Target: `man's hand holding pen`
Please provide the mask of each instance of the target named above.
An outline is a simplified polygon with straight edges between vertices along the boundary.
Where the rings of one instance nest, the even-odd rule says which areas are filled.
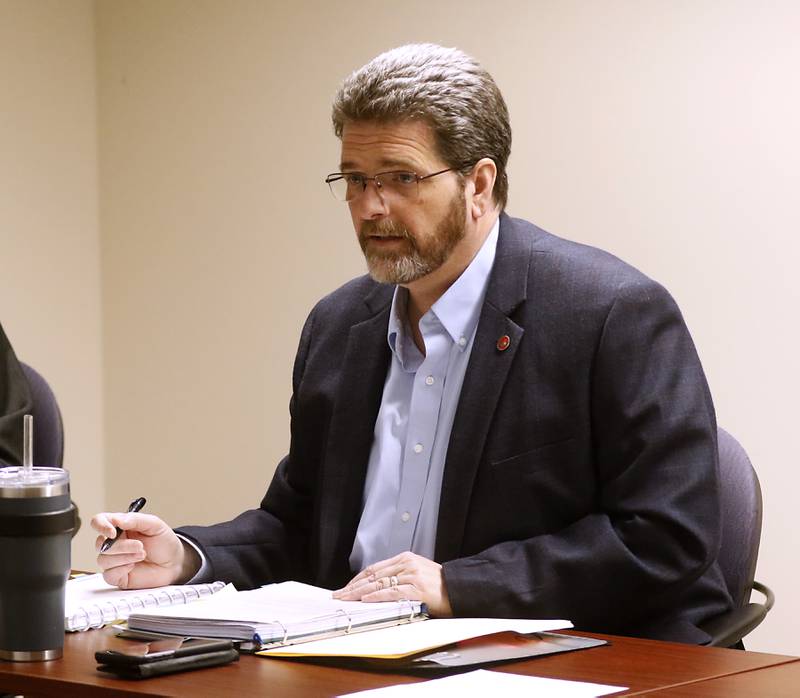
[[[186,547],[170,527],[158,517],[148,514],[131,512],[127,513],[99,513],[91,519],[91,527],[100,534],[95,542],[98,552],[97,563],[106,582],[123,589],[155,587],[187,581],[198,567],[194,551]],[[103,546],[107,539],[114,539],[114,543],[101,552]]]
[[[99,553],[105,553],[116,542],[123,532],[119,527],[116,527],[116,535],[112,538],[106,538],[101,545],[99,549]],[[140,512],[146,503],[146,499],[143,497],[139,497],[130,504],[128,509],[128,513]]]

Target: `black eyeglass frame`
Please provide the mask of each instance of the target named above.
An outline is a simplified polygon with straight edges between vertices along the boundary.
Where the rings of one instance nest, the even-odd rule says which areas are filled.
[[[369,181],[374,181],[377,189],[380,192],[383,186],[380,178],[390,175],[413,175],[417,188],[420,182],[421,182],[444,173],[453,171],[458,172],[463,172],[466,168],[451,167],[427,175],[421,176],[415,172],[404,170],[394,170],[377,173],[373,176],[368,176],[359,172],[335,172],[326,176],[325,183],[328,184],[332,194],[337,201],[347,202],[351,201],[365,192]],[[355,196],[348,198],[341,199],[336,196],[333,187],[333,183],[354,175],[356,175],[362,178],[362,191]]]

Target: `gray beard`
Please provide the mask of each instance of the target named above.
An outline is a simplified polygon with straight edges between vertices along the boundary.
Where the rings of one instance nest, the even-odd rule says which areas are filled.
[[[438,269],[447,259],[456,245],[463,239],[465,232],[464,228],[465,202],[462,188],[461,196],[454,197],[446,215],[437,225],[435,235],[422,250],[407,229],[391,221],[367,222],[362,225],[359,234],[359,241],[365,256],[369,274],[376,282],[391,284],[407,284],[423,277]],[[404,238],[410,248],[409,252],[401,253],[382,254],[369,250],[367,236],[376,233]]]
[[[435,270],[439,265],[435,266],[428,261],[421,258],[418,251],[414,249],[410,254],[391,258],[367,253],[366,258],[369,275],[377,282],[391,284],[403,284],[411,282],[423,277]]]

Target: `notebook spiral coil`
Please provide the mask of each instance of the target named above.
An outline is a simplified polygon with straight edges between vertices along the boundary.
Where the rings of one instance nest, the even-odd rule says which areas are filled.
[[[102,595],[107,597],[83,604],[77,608],[69,610],[65,615],[65,631],[83,631],[126,620],[131,614],[151,608],[186,604],[212,595],[225,586],[224,582],[214,582],[206,584],[166,587],[136,592],[117,590],[116,594],[112,592]]]

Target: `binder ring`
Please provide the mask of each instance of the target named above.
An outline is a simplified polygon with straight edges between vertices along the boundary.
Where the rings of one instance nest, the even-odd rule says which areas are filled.
[[[399,599],[398,602],[400,604],[401,612],[404,604],[408,605],[409,612],[408,621],[412,621],[416,614],[413,603],[412,603],[407,599]]]
[[[284,626],[282,622],[276,619],[272,622],[280,626],[284,633],[282,641],[282,644],[286,644],[288,636],[288,629]]]
[[[348,634],[351,632],[352,624],[352,618],[347,612],[342,609],[337,609],[336,613],[337,615],[341,614],[343,616],[347,619],[348,623],[347,627],[344,634]]]

